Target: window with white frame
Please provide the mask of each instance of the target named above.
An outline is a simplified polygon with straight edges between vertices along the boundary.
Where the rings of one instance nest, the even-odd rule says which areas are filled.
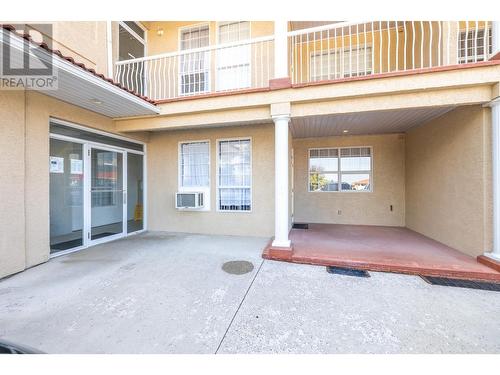
[[[217,90],[220,91],[247,88],[251,86],[250,77],[251,44],[243,45],[217,49]],[[218,24],[218,42],[222,44],[240,41],[250,38],[250,22],[245,21],[239,22],[223,22]]]
[[[309,192],[356,191],[372,191],[372,154],[371,147],[350,147],[348,148],[331,148],[309,149]]]
[[[179,187],[208,187],[210,182],[209,181],[209,141],[204,141],[202,142],[191,142],[181,143],[179,149]]]
[[[218,210],[223,211],[250,211],[252,206],[251,191],[251,139],[237,139],[235,140],[220,140],[218,146],[218,180],[217,184],[218,198]]]
[[[466,30],[460,32],[459,36],[458,47],[459,63],[462,64],[480,61],[484,61],[488,59],[488,55],[492,53],[492,34],[491,29],[486,29],[475,29],[466,31]],[[488,48],[486,56],[485,54],[485,43],[486,39]]]
[[[372,50],[371,46],[361,46],[357,47],[326,51],[321,51],[311,54],[310,72],[311,80],[313,81],[328,80],[349,77],[362,76],[367,75],[372,73]]]
[[[209,76],[210,58],[209,51],[203,51],[199,52],[187,52],[180,56],[180,77],[179,82],[181,95],[189,95],[207,92],[209,89]],[[180,34],[180,50],[187,50],[205,47],[209,46],[209,26],[207,24],[181,29]]]
[[[219,39],[219,43],[228,43],[251,38],[250,37],[250,21],[238,21],[236,22],[220,22],[218,25]]]

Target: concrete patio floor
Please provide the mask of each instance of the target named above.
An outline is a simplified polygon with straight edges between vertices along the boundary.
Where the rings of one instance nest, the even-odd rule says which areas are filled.
[[[370,279],[328,274],[324,267],[262,260],[260,254],[268,239],[262,238],[156,233],[145,233],[54,259],[44,264],[0,281],[0,337],[51,353],[500,353],[500,326],[495,318],[500,311],[500,293],[496,292],[429,285],[416,276],[371,272]],[[223,263],[231,260],[248,260],[256,266],[252,272],[242,275],[227,274],[221,268]]]

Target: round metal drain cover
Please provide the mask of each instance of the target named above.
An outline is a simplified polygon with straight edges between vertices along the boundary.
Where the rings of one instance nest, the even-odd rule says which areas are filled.
[[[247,261],[227,261],[229,262],[225,262],[222,266],[222,270],[230,274],[240,275],[245,274],[250,272],[254,269],[254,265],[251,262]]]

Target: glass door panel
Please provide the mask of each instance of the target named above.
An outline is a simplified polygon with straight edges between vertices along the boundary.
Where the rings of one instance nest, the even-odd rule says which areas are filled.
[[[136,154],[128,152],[127,157],[127,233],[130,233],[144,229],[143,214],[143,155]]]
[[[84,208],[84,181],[83,158],[83,144],[57,139],[50,139],[50,154],[49,161],[50,183],[50,253],[52,254],[78,247],[83,246]]]
[[[123,233],[123,222],[124,218],[123,214],[124,198],[123,171],[123,153],[111,150],[107,150],[102,148],[91,148],[91,174],[90,185],[91,221],[90,240],[97,240],[106,237],[118,235]]]

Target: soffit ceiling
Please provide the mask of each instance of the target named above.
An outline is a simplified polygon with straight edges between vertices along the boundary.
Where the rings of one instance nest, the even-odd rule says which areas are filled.
[[[358,135],[377,134],[400,133],[405,132],[412,128],[423,124],[448,112],[454,108],[453,106],[448,106],[444,107],[402,109],[385,111],[364,112],[304,117],[292,118],[290,127],[293,138],[302,138],[332,136],[347,135]],[[347,134],[344,130],[348,130]]]

